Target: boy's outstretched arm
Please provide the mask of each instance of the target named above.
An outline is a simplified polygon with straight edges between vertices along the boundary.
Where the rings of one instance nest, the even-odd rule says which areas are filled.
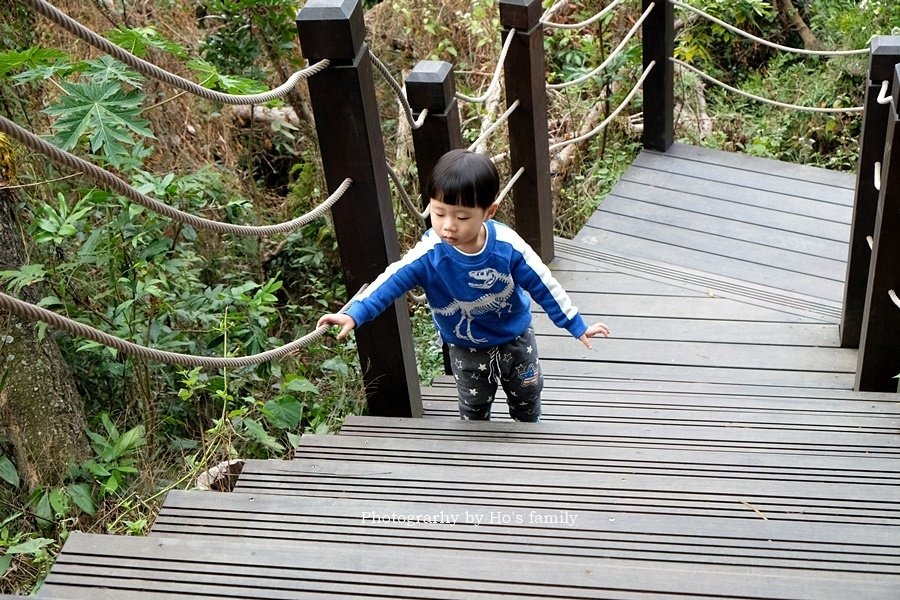
[[[336,336],[338,340],[344,339],[349,332],[356,327],[356,323],[352,317],[344,313],[338,313],[334,314],[325,314],[318,320],[316,328],[326,325],[337,325],[341,327],[341,331]]]
[[[593,337],[597,335],[602,335],[603,337],[607,337],[611,334],[608,326],[602,323],[596,323],[591,325],[579,339],[588,349],[592,349],[592,345],[590,343],[589,338]]]

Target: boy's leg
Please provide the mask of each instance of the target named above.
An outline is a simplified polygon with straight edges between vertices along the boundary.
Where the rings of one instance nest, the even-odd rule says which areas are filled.
[[[527,331],[515,339],[500,347],[500,362],[502,374],[501,382],[506,393],[510,416],[516,421],[535,422],[540,421],[541,411],[541,394],[543,386],[543,375],[539,361],[533,328],[529,327]]]
[[[456,383],[459,399],[459,411],[461,420],[490,420],[491,407],[496,393],[497,383],[496,378],[492,376],[489,351],[485,350],[460,347],[450,344],[449,351],[452,369]]]

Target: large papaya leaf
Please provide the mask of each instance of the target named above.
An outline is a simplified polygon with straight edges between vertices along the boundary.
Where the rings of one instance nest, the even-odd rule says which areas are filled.
[[[124,91],[119,83],[111,81],[103,83],[91,81],[81,81],[74,83],[64,82],[60,83],[66,94],[44,111],[51,116],[56,117],[54,142],[65,150],[71,150],[79,144],[83,136],[87,136],[92,154],[100,153],[110,164],[119,165],[127,161],[130,156],[126,147],[136,145],[135,134],[151,138],[155,137],[148,126],[148,121],[141,117],[141,104],[145,96],[137,90]]]

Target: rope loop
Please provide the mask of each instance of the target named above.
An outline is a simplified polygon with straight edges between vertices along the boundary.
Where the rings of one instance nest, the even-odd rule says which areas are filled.
[[[499,80],[509,48],[516,32],[516,29],[510,29],[501,51],[490,83],[487,89],[483,95],[476,97],[468,96],[458,92],[455,93],[455,97],[459,100],[475,103],[484,103],[490,97],[494,90],[499,84]]]
[[[888,92],[890,83],[888,80],[882,82],[880,90],[876,100],[878,104],[885,105],[891,103],[891,97]]]
[[[428,113],[427,109],[423,109],[420,114],[418,120],[414,117],[412,109],[401,86],[391,74],[385,64],[369,49],[369,57],[372,63],[389,85],[403,108],[407,119],[413,129],[417,129],[422,126]]]

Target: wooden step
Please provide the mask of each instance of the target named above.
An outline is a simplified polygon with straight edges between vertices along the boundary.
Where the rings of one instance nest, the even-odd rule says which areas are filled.
[[[746,451],[721,452],[700,450],[640,449],[626,447],[565,445],[561,443],[535,443],[495,440],[434,440],[423,436],[397,437],[357,435],[305,435],[296,449],[297,456],[305,460],[377,462],[384,464],[421,464],[433,467],[453,466],[534,470],[538,472],[628,474],[722,480],[849,485],[900,486],[900,456],[893,458],[783,454]]]
[[[382,463],[375,454],[353,460],[308,459],[300,458],[290,461],[247,461],[235,489],[238,493],[331,496],[382,501],[422,501],[488,505],[548,511],[572,511],[619,512],[635,514],[714,516],[738,518],[900,526],[900,490],[895,486],[794,481],[766,481],[764,485],[752,480],[681,476],[676,474],[596,473],[552,469],[464,466],[421,463]]]
[[[485,551],[496,555],[545,560],[602,560],[604,564],[648,568],[687,568],[691,565],[717,565],[737,568],[774,569],[800,576],[813,576],[819,571],[900,576],[900,550],[895,529],[837,523],[810,525],[806,523],[708,517],[639,515],[587,512],[564,514],[559,511],[545,512],[485,505],[466,505],[443,502],[383,502],[374,507],[370,501],[357,499],[174,491],[169,494],[153,529],[153,537],[184,535],[204,537],[210,540],[241,538],[291,548],[297,541],[362,544],[392,552],[397,548]]]
[[[849,597],[889,598],[899,590],[897,578],[891,575],[850,576],[846,573],[819,572],[813,577],[795,577],[789,570],[723,567],[713,565],[695,566],[689,569],[624,567],[598,560],[525,559],[492,552],[394,547],[390,553],[376,546],[295,541],[290,546],[178,537],[141,538],[84,534],[72,532],[38,597],[77,600],[219,598],[273,598],[296,599],[319,598],[325,595],[344,597],[471,599],[505,597],[516,598],[609,599],[726,598],[734,595],[723,590],[740,590],[740,597],[794,600],[844,600]]]
[[[724,426],[672,425],[661,423],[633,423],[593,421],[574,422],[550,421],[539,424],[515,423],[511,421],[465,422],[453,418],[409,419],[348,417],[342,428],[342,435],[397,436],[414,436],[439,440],[499,440],[530,443],[556,443],[564,445],[581,446],[699,450],[723,452],[760,452],[799,455],[894,458],[900,455],[900,433],[874,433],[862,434],[846,431],[812,431]]]

